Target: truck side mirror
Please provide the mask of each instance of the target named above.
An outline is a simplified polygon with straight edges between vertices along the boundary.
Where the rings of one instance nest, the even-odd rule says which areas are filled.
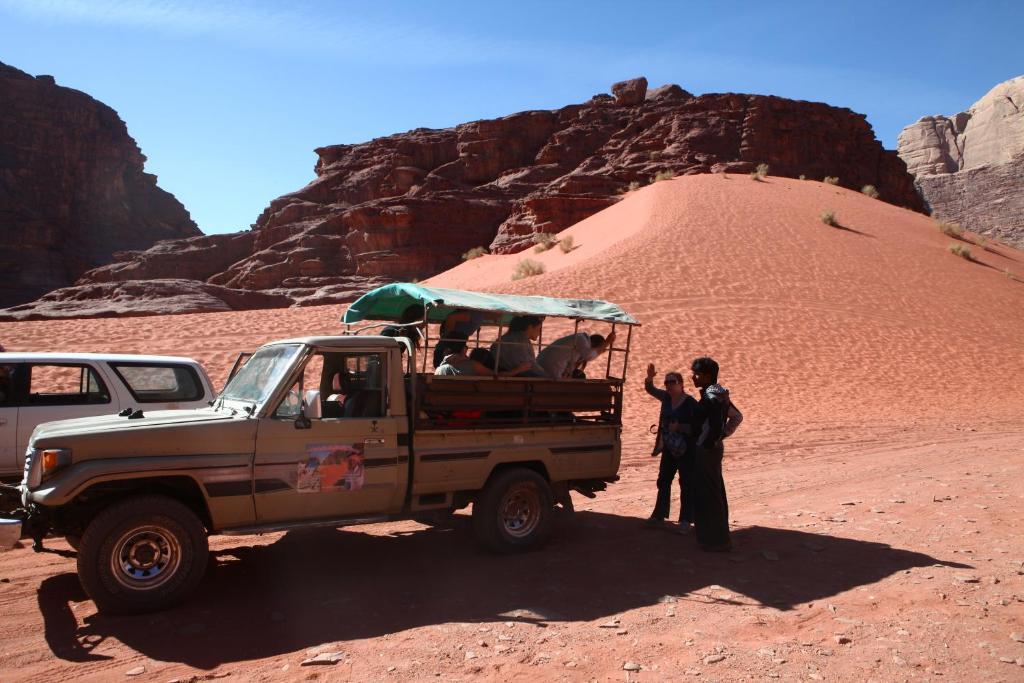
[[[295,419],[294,424],[295,429],[311,429],[311,420],[305,415],[306,404],[304,398],[300,404],[300,409],[299,416]]]

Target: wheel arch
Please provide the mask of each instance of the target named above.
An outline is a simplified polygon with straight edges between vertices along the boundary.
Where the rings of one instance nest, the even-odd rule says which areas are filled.
[[[180,502],[191,510],[209,531],[213,524],[208,500],[200,483],[189,475],[179,474],[134,478],[109,480],[90,485],[74,498],[73,507],[80,511],[86,511],[90,519],[107,507],[128,498],[139,495],[162,495]]]

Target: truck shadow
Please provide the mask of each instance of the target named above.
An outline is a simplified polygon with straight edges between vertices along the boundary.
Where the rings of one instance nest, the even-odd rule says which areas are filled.
[[[465,522],[448,529],[418,529],[381,536],[355,531],[317,530],[290,533],[267,545],[240,545],[217,551],[205,581],[188,604],[159,614],[134,617],[90,616],[80,627],[68,602],[86,600],[75,574],[65,573],[44,580],[38,598],[45,624],[45,638],[55,656],[75,662],[106,658],[91,651],[110,637],[155,660],[183,663],[200,669],[303,650],[323,644],[376,637],[413,628],[457,622],[530,622],[542,627],[551,622],[606,620],[628,610],[675,600],[677,613],[683,613],[693,601],[735,605],[761,605],[778,610],[788,610],[878,581],[900,571],[924,566],[966,567],[888,545],[800,531],[755,526],[734,531],[737,552],[725,555],[701,553],[692,537],[642,529],[638,518],[583,511],[543,551],[513,556],[493,556],[474,549]]]

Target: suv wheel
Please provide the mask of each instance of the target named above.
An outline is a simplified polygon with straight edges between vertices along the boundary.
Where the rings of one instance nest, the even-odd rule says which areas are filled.
[[[94,518],[81,538],[77,560],[79,576],[85,590],[102,612],[124,614],[148,612],[166,608],[180,602],[198,585],[205,571],[208,554],[207,534],[198,517],[182,503],[167,497],[154,495],[131,498],[112,505]]]
[[[550,531],[553,509],[552,491],[549,484],[544,478],[532,470],[523,467],[505,471],[495,476],[487,485],[474,503],[472,515],[474,530],[478,540],[486,547],[497,552],[507,553],[531,549],[542,545]]]

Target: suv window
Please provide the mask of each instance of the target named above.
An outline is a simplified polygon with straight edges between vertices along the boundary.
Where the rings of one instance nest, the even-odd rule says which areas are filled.
[[[104,404],[110,402],[110,392],[92,367],[78,364],[32,364],[30,367],[28,401],[28,405],[71,405]]]
[[[111,367],[127,387],[134,400],[140,403],[167,402],[182,402],[198,400],[203,397],[203,387],[194,368],[186,365],[127,363],[111,363]]]
[[[0,407],[15,406],[17,404],[19,366],[15,364],[0,364]]]
[[[383,384],[385,380],[385,355],[378,353],[351,353],[319,352],[310,357],[303,371],[302,387],[306,404],[306,415],[312,419],[367,418],[383,417],[387,412],[386,397]],[[300,404],[299,395],[299,385],[297,381],[276,410],[275,417],[293,419],[298,417]]]

